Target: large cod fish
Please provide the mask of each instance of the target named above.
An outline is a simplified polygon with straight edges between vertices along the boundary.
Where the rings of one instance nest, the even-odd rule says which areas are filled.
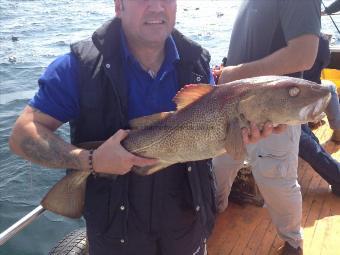
[[[226,152],[238,159],[243,157],[246,152],[242,137],[241,128],[248,127],[250,122],[256,123],[260,128],[265,122],[270,121],[275,125],[282,124],[297,125],[318,119],[328,104],[330,97],[330,90],[315,83],[300,79],[280,76],[264,76],[240,80],[217,86],[201,84],[195,85],[188,85],[179,91],[173,100],[177,105],[177,111],[156,114],[132,120],[130,124],[132,129],[127,138],[122,141],[122,146],[133,154],[145,157],[159,159],[159,163],[150,167],[132,168],[137,173],[143,175],[149,175],[175,163],[202,160],[214,157]],[[44,208],[67,217],[76,218],[80,217],[83,211],[86,180],[91,172],[76,170],[64,177],[54,185],[44,198],[41,203]],[[88,149],[98,147],[102,142],[89,142],[78,146]]]

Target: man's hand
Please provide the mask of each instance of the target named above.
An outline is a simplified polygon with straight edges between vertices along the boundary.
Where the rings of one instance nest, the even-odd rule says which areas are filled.
[[[149,159],[136,156],[126,150],[121,146],[121,141],[128,136],[128,131],[122,130],[118,130],[117,132],[94,151],[93,160],[93,166],[94,170],[98,173],[113,174],[123,175],[130,171],[133,166],[138,166],[142,167],[144,166],[157,164],[158,160],[154,159]]]
[[[221,73],[220,74],[218,82],[218,84],[222,84],[230,82],[244,78],[248,77],[247,76],[242,74],[242,69],[239,67],[241,66],[228,66],[223,68]]]
[[[214,66],[212,69],[212,73],[214,80],[215,84],[218,84],[219,78],[222,72],[222,70],[223,66]]]
[[[250,130],[246,128],[242,128],[242,133],[244,144],[252,144],[256,143],[260,140],[267,137],[272,134],[272,133],[277,134],[281,133],[286,130],[287,126],[288,125],[278,125],[277,127],[273,127],[272,123],[268,122],[264,125],[262,132],[256,125],[257,124],[251,123],[250,128]]]

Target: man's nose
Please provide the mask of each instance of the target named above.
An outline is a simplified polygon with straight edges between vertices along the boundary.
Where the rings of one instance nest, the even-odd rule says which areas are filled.
[[[172,1],[170,0],[146,0],[147,3],[150,10],[151,9],[153,11],[157,11],[164,10],[165,6],[170,2]]]

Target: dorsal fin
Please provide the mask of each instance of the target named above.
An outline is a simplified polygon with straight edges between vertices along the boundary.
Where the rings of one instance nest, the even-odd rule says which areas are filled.
[[[189,84],[191,85],[187,85],[179,91],[176,95],[173,100],[176,104],[177,106],[177,110],[179,110],[183,108],[207,94],[214,88],[212,85],[204,84]]]
[[[165,118],[173,113],[174,112],[160,112],[162,113],[158,113],[150,115],[137,118],[133,119],[129,121],[129,125],[131,129],[140,129],[142,128],[150,125]]]

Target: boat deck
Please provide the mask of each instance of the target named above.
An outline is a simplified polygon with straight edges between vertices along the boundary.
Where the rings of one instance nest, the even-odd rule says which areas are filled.
[[[284,243],[278,237],[266,209],[250,205],[241,206],[236,204],[230,203],[226,211],[218,215],[214,231],[208,243],[209,251],[209,255],[228,255],[226,254],[239,255],[244,254],[255,255],[276,254],[276,250]],[[302,188],[303,200],[303,210],[302,225],[304,229],[304,254],[312,254],[333,255],[340,254],[340,198],[332,194],[328,185],[307,163],[300,159],[298,172],[299,176],[299,182]],[[315,132],[321,142],[326,141],[332,133],[326,124],[317,130]],[[338,160],[340,160],[340,150],[332,143],[328,145],[328,151],[335,152],[331,155]]]

